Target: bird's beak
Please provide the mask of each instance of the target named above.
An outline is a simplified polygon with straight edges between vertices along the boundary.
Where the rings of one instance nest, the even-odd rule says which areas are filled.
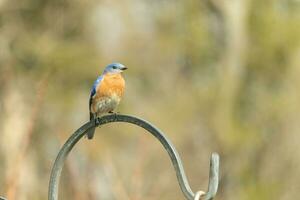
[[[123,67],[122,69],[123,71],[129,68],[126,67]]]

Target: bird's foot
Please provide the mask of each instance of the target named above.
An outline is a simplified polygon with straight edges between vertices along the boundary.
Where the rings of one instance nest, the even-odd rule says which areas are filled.
[[[112,114],[116,114],[114,115],[119,114],[120,114],[120,112],[110,111],[107,113]]]
[[[114,116],[114,120],[116,120],[117,116],[118,113],[119,115],[119,112],[109,111],[108,113]]]
[[[100,124],[99,117],[95,118],[95,122],[94,120],[96,126],[98,126]]]

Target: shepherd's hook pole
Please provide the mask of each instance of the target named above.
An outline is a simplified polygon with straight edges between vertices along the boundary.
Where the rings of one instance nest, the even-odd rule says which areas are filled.
[[[58,193],[59,181],[63,166],[67,157],[69,153],[77,142],[82,138],[89,129],[102,125],[109,123],[116,122],[124,122],[134,124],[143,128],[152,134],[156,138],[158,139],[168,153],[174,167],[180,187],[184,195],[187,200],[199,200],[202,195],[205,200],[210,200],[214,198],[217,192],[219,180],[219,156],[216,152],[211,155],[210,165],[209,180],[208,188],[207,192],[200,191],[193,193],[188,182],[182,163],[178,153],[173,145],[169,139],[165,136],[163,132],[148,122],[142,119],[133,116],[116,114],[111,115],[107,115],[102,117],[86,123],[73,133],[63,146],[59,152],[57,156],[51,172],[48,195],[48,200],[58,200]]]

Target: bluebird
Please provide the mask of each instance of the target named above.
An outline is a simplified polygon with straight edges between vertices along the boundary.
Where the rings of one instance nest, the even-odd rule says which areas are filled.
[[[125,87],[125,81],[121,74],[121,73],[128,68],[119,63],[113,63],[106,66],[106,67],[101,75],[97,78],[92,87],[89,102],[90,120],[93,120],[99,116],[105,113],[113,113],[114,110],[118,105],[123,95]],[[87,132],[88,139],[92,139],[94,135],[95,129],[94,127]]]

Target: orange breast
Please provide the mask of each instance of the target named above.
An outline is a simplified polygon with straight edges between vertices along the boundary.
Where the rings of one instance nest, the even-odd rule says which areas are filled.
[[[123,95],[125,87],[125,82],[121,74],[109,74],[109,73],[104,75],[103,79],[99,85],[99,87],[95,89],[97,90],[96,94],[96,98],[106,97],[110,97],[111,96],[116,95],[121,98]]]

